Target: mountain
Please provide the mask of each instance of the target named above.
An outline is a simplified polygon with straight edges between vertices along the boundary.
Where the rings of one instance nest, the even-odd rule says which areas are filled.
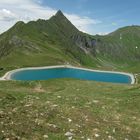
[[[133,71],[138,71],[134,68],[139,65],[140,55],[140,26],[132,26],[121,28],[116,31],[105,36],[100,36],[98,35],[94,36],[86,34],[80,31],[65,17],[63,13],[59,10],[57,13],[48,20],[44,20],[40,19],[36,21],[31,21],[27,23],[20,21],[16,23],[13,27],[6,32],[0,35],[0,67],[6,70],[15,68],[19,67],[38,66],[52,65],[69,63],[73,65],[82,65],[87,67],[91,67],[105,69],[117,69],[128,70],[134,67]]]

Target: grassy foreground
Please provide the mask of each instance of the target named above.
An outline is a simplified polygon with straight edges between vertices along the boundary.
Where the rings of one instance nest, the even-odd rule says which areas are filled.
[[[6,81],[0,82],[0,140],[41,140],[45,139],[54,140],[65,140],[69,139],[82,140],[91,140],[96,139],[103,140],[136,140],[140,139],[140,85],[127,85],[104,83],[99,83],[91,81],[84,81],[69,79],[56,79],[54,80],[43,81],[29,82],[24,82]]]

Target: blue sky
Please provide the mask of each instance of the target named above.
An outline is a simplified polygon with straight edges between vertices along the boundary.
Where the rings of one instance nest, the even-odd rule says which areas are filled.
[[[90,19],[95,19],[100,21],[102,22],[94,25],[93,24],[89,25],[89,32],[94,34],[97,33],[107,33],[112,31],[120,27],[135,24],[140,25],[140,20],[139,16],[140,12],[140,0],[73,0],[45,0],[41,2],[43,5],[47,5],[54,8],[59,9],[60,9],[64,12],[71,14],[76,14],[80,16],[86,16],[92,18]]]
[[[27,22],[31,20],[36,20],[39,18],[47,19],[49,18],[56,13],[57,10],[62,10],[64,14],[79,30],[92,34],[105,34],[113,31],[121,27],[129,25],[140,25],[140,20],[139,16],[140,10],[139,5],[140,7],[140,0],[3,0],[5,1],[0,1],[0,32],[2,32],[8,29],[12,26],[19,20],[23,20],[23,21]]]

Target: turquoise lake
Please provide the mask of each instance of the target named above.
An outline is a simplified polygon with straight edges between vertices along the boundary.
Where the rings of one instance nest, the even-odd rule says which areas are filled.
[[[70,68],[53,68],[49,69],[31,69],[18,71],[12,74],[10,78],[14,80],[23,80],[27,81],[32,80],[45,80],[59,78],[72,78],[84,80],[90,80],[102,82],[122,83],[130,84],[132,80],[130,76],[128,75],[121,74],[115,73],[101,72],[97,72],[85,70]]]

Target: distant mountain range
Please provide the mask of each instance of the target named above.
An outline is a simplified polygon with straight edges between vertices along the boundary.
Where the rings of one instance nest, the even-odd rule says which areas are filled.
[[[4,33],[0,35],[0,67],[9,68],[35,66],[53,65],[60,64],[66,64],[68,63],[74,65],[82,65],[87,67],[91,67],[105,69],[117,69],[126,71],[139,72],[140,64],[139,65],[140,59],[140,26],[129,26],[121,28],[114,32],[104,36],[96,35],[95,36],[89,35],[78,30],[63,14],[60,10],[48,20],[44,20],[40,19],[36,21],[31,21],[27,23],[27,24],[21,21],[17,22],[13,27]]]

